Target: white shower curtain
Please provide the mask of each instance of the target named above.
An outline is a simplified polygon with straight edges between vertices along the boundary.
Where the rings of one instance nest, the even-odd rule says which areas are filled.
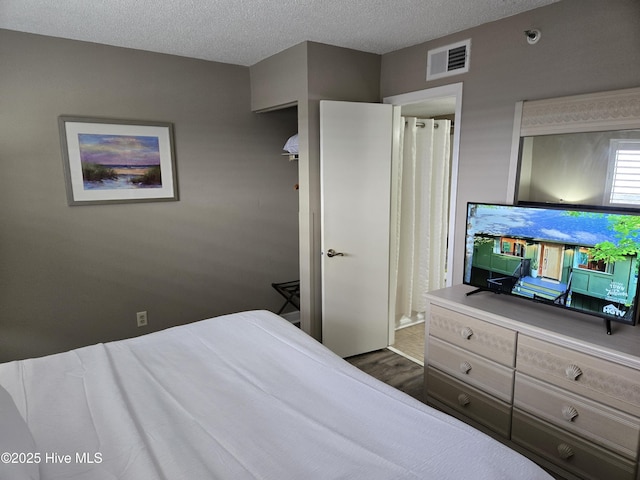
[[[419,119],[412,117],[402,118],[407,123],[400,137],[400,162],[398,173],[399,196],[397,206],[396,277],[393,282],[396,286],[396,326],[413,323],[423,319],[426,306],[426,292],[445,287],[450,179],[450,120]]]

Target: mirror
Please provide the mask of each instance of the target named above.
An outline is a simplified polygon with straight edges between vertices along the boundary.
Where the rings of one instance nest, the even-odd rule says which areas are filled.
[[[516,197],[516,202],[536,202],[565,203],[591,205],[610,205],[626,207],[640,205],[640,130],[616,130],[612,131],[558,134],[521,137],[520,143],[519,170]]]
[[[640,88],[621,90],[549,99],[517,102],[516,107],[507,196],[507,202],[565,203],[587,205],[599,205],[640,208]]]

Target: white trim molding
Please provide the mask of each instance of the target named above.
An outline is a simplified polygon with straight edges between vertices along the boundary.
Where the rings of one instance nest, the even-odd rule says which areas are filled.
[[[640,87],[628,89],[531,101],[523,101],[520,136],[526,136],[567,133],[629,129],[640,128]]]

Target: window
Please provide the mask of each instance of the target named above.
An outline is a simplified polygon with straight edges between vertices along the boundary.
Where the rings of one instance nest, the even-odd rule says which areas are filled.
[[[612,274],[613,272],[613,264],[606,263],[601,260],[595,260],[593,259],[589,249],[585,247],[579,247],[576,253],[576,256],[574,262],[574,267],[602,272]]]
[[[612,139],[610,143],[610,148],[609,163],[604,202],[606,204],[635,205],[640,205],[640,140]]]
[[[500,251],[495,253],[524,257],[526,246],[526,241],[513,238],[502,237],[500,243]]]

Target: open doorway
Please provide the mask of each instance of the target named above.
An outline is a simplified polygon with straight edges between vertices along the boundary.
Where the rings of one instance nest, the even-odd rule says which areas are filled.
[[[409,143],[409,154],[402,147],[395,163],[401,166],[395,169],[396,192],[392,192],[395,230],[392,235],[391,281],[390,294],[389,329],[390,349],[420,364],[424,364],[424,314],[427,292],[451,285],[453,260],[449,252],[453,250],[455,201],[457,192],[459,129],[456,125],[461,113],[462,83],[385,98],[384,102],[400,106],[402,119],[399,128],[415,128],[416,124],[424,129],[419,135],[427,135],[427,143],[446,142],[447,154],[419,154],[416,160],[416,143]],[[399,131],[397,140],[403,145],[407,145],[404,131]],[[430,176],[439,176],[435,189]],[[443,141],[442,129],[446,129],[446,135]],[[407,208],[407,193],[409,203],[415,203]],[[434,135],[434,128],[442,130]]]
[[[273,223],[280,233],[280,240],[277,245],[270,245],[286,263],[274,260],[270,262],[270,282],[273,304],[265,307],[284,318],[294,325],[300,326],[299,286],[300,282],[299,199],[299,161],[297,136],[298,130],[298,104],[293,104],[259,112],[258,114],[269,118],[269,130],[263,129],[259,134],[268,136],[273,147],[264,153],[265,162],[269,162],[270,168],[278,171],[279,175],[275,177],[274,183],[269,185],[269,194],[274,198],[279,199],[277,217]]]

